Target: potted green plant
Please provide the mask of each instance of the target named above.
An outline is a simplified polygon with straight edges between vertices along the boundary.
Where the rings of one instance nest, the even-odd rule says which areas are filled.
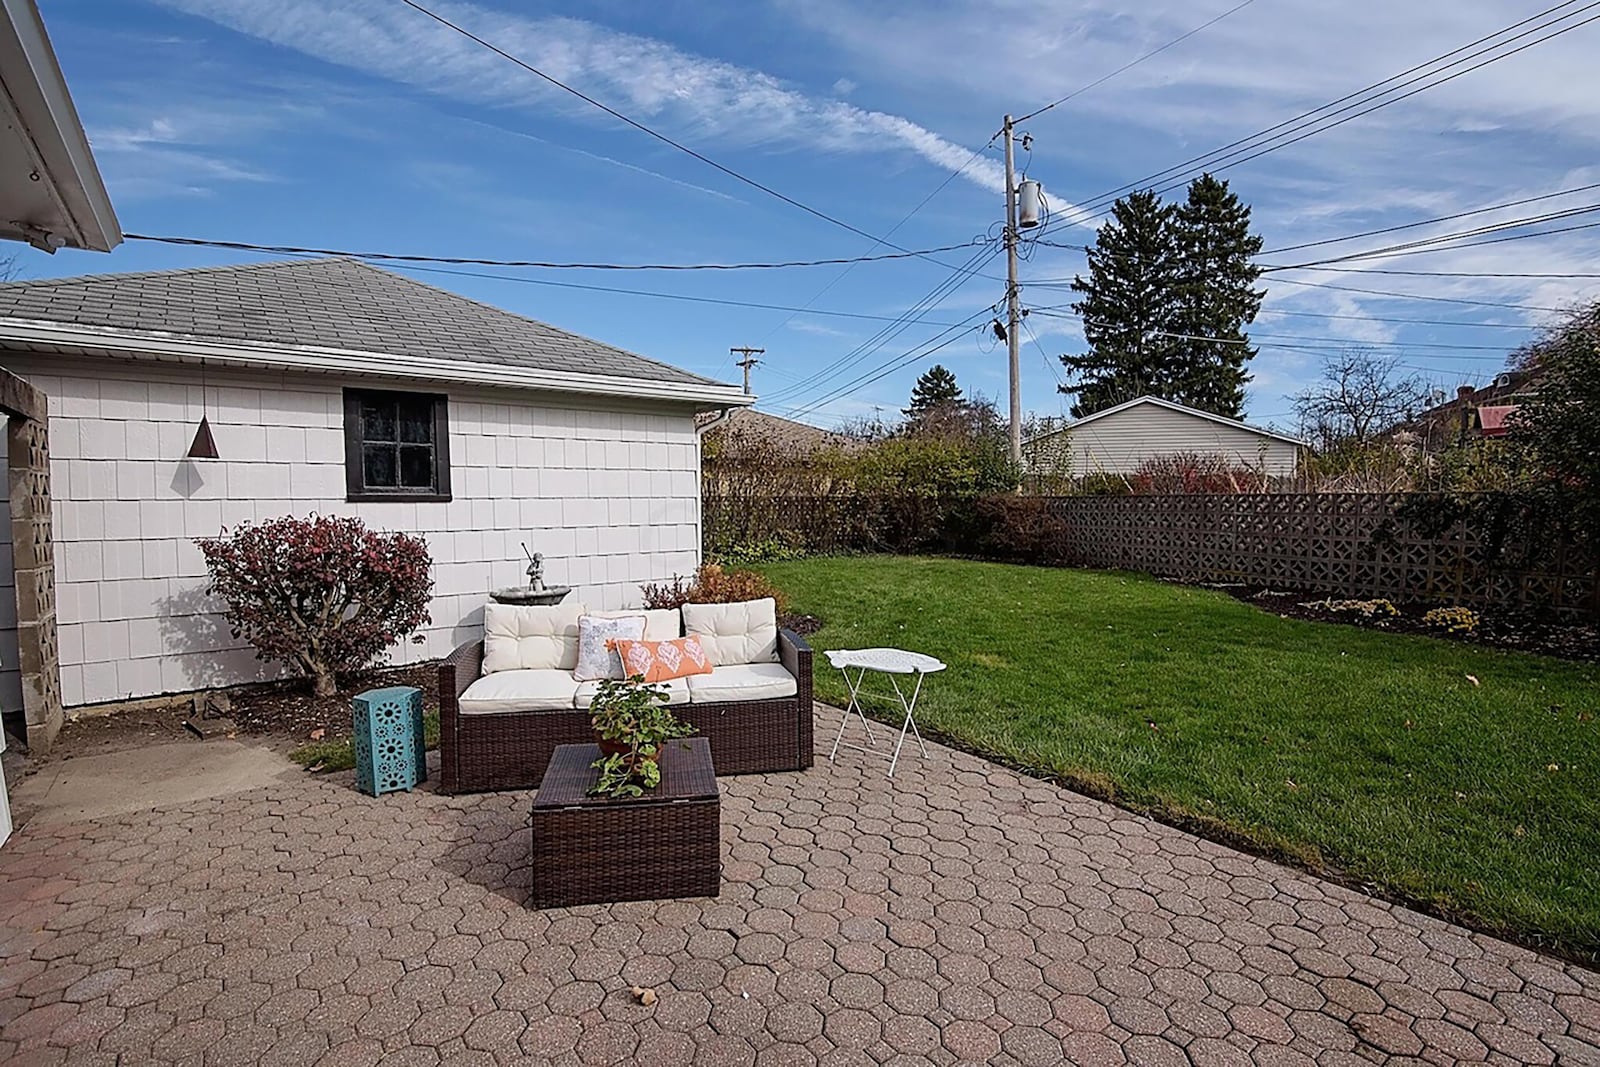
[[[591,704],[591,722],[602,755],[591,765],[600,772],[597,781],[589,791],[591,795],[618,798],[639,797],[660,784],[661,774],[658,762],[662,746],[668,741],[693,733],[693,728],[679,720],[667,703],[669,698],[664,686],[645,684],[640,676],[626,679],[600,681],[597,693]]]

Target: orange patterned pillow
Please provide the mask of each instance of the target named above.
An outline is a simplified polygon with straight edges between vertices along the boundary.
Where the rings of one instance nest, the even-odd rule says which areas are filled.
[[[614,643],[622,661],[624,673],[628,678],[642,675],[646,684],[711,672],[714,667],[697,637],[688,636],[671,640],[655,641],[616,639]]]

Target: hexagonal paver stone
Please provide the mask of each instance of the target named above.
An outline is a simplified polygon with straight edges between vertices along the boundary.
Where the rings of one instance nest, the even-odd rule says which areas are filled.
[[[851,1064],[1165,1064],[1350,1067],[1381,1061],[1600,1064],[1600,977],[1223,848],[957,752],[932,749],[939,770],[906,787],[859,760],[820,761],[807,772],[722,779],[724,883],[719,897],[531,911],[527,795],[511,792],[445,797],[425,789],[352,804],[349,776],[293,776],[264,789],[77,824],[28,824],[0,850],[0,1062],[53,1063],[361,1064],[367,1067],[498,1067],[503,1064],[636,1062],[644,1067]],[[822,739],[839,713],[821,708],[815,725]]]

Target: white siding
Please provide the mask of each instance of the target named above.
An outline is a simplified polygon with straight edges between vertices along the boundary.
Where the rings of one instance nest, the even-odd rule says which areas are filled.
[[[1094,473],[1131,474],[1148,459],[1180,453],[1224,456],[1232,463],[1280,477],[1294,474],[1299,448],[1290,442],[1155,404],[1137,404],[1064,432],[1069,439],[1071,471],[1075,477]]]
[[[188,368],[8,355],[3,362],[49,394],[59,639],[64,702],[71,706],[269,678],[275,673],[229,634],[206,590],[205,566],[193,539],[241,522],[314,513],[359,516],[373,529],[418,532],[427,539],[434,564],[434,597],[424,645],[401,644],[392,649],[395,663],[436,657],[478,634],[488,590],[525,581],[522,541],[545,554],[547,582],[574,586],[572,598],[609,610],[639,603],[639,584],[693,571],[700,549],[699,445],[688,406],[438,388],[449,395],[451,503],[346,503],[342,386],[382,387],[383,383],[273,374],[207,373],[207,410],[221,459],[201,462],[184,459],[202,411],[199,378]],[[0,592],[0,672],[16,665],[14,601]],[[0,582],[11,583],[9,524],[1,524]],[[0,707],[17,707],[15,671],[0,674]]]

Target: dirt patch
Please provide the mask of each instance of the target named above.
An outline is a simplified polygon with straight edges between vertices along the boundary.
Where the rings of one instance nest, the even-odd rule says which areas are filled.
[[[1323,594],[1246,584],[1204,584],[1200,587],[1221,591],[1261,609],[1285,617],[1343,624],[1384,631],[1415,634],[1578,661],[1600,661],[1600,627],[1541,618],[1524,613],[1486,609],[1479,611],[1480,621],[1474,633],[1453,633],[1423,621],[1424,614],[1440,603],[1392,601],[1397,614],[1375,613],[1369,616],[1356,611],[1334,609],[1340,598]]]
[[[805,637],[815,633],[823,627],[823,621],[815,615],[795,614],[785,614],[779,616],[778,621],[780,628],[787,629],[800,636]]]
[[[346,680],[335,694],[322,697],[313,695],[308,680],[236,690],[230,693],[232,705],[228,715],[245,734],[286,736],[297,741],[307,741],[315,731],[323,731],[320,737],[330,739],[349,736],[352,730],[351,703],[353,697],[368,690],[393,686],[413,686],[422,690],[425,709],[436,709],[438,704],[438,667],[436,662],[375,670]]]
[[[349,677],[334,696],[316,697],[308,680],[297,679],[231,688],[225,691],[227,709],[216,709],[230,718],[237,728],[225,737],[252,738],[283,751],[312,739],[314,731],[328,739],[347,737],[351,732],[351,699],[363,691],[390,686],[415,686],[423,691],[425,709],[437,709],[437,664],[431,663],[373,670]],[[144,701],[121,708],[104,708],[66,724],[44,762],[180,741],[202,742],[183,725],[196,714],[191,700],[181,698],[163,706]]]

